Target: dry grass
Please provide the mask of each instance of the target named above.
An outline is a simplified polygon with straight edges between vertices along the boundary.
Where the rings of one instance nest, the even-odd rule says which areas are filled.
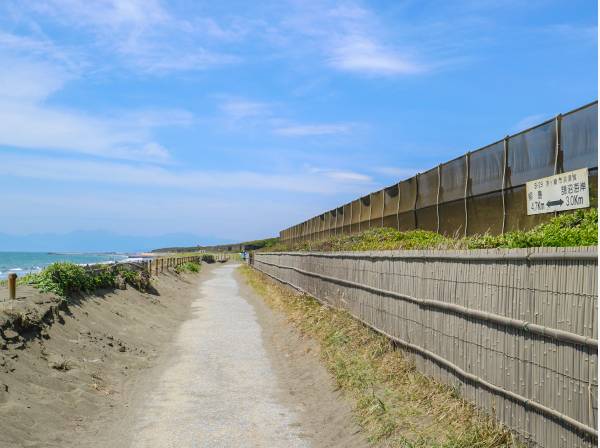
[[[320,342],[322,358],[338,385],[355,403],[355,416],[372,443],[382,447],[434,447],[457,448],[476,447],[480,448],[509,447],[517,445],[511,434],[480,413],[471,405],[458,397],[455,390],[440,384],[417,372],[412,362],[386,338],[356,320],[346,312],[323,306],[314,298],[296,293],[256,271],[244,265],[241,269],[248,283],[262,296],[268,305],[285,313],[292,324],[304,334]]]

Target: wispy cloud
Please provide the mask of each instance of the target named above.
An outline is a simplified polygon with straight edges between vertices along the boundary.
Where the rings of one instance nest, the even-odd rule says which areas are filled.
[[[324,177],[340,181],[357,183],[361,184],[368,183],[372,183],[372,178],[366,174],[360,173],[354,171],[333,169],[313,167],[309,167],[309,172],[316,175],[320,177]]]
[[[348,124],[308,124],[304,125],[291,125],[274,128],[273,133],[283,136],[293,137],[314,136],[318,136],[340,134],[344,134],[350,132],[352,129],[352,125]]]
[[[415,57],[415,52],[408,49],[407,44],[401,45],[390,37],[391,33],[386,33],[383,21],[370,10],[354,1],[341,4],[326,1],[296,3],[296,7],[282,23],[282,28],[300,35],[311,42],[322,55],[326,64],[337,70],[372,76],[385,76],[412,75],[428,71],[428,67]]]
[[[239,97],[219,96],[217,108],[223,117],[228,129],[236,128],[241,129],[249,127],[259,127],[264,130],[283,137],[293,137],[326,136],[342,134],[347,134],[353,131],[357,124],[353,123],[293,123],[286,115],[290,112],[282,105]]]
[[[372,75],[408,75],[420,73],[426,70],[425,66],[417,63],[406,56],[383,46],[373,39],[361,34],[346,37],[341,39],[330,48],[331,56],[329,61],[332,66],[338,69],[353,72]]]
[[[213,39],[218,41],[231,39],[239,30],[230,31],[211,18],[198,18],[192,21],[174,14],[158,0],[104,0],[93,2],[78,0],[43,0],[29,5],[29,9],[34,14],[52,18],[58,23],[93,35],[98,47],[108,55],[119,55],[123,63],[135,69],[150,73],[163,73],[177,71],[201,70],[236,63],[241,60],[239,55],[211,48]]]
[[[186,170],[140,163],[134,164],[120,162],[93,160],[78,160],[67,158],[53,158],[27,155],[5,154],[0,169],[0,175],[22,178],[29,178],[60,182],[74,182],[82,186],[97,184],[108,186],[113,185],[147,186],[192,191],[204,191],[209,188],[213,191],[238,189],[294,192],[320,194],[336,194],[340,192],[357,192],[371,181],[370,177],[349,171],[318,169],[308,169],[297,172],[266,172],[235,170],[230,171],[216,170]]]
[[[80,75],[67,66],[56,61],[44,60],[34,52],[26,52],[23,48],[5,47],[0,52],[0,65],[11,68],[0,72],[0,146],[43,150],[64,151],[104,157],[164,162],[170,159],[169,151],[153,139],[152,130],[158,127],[190,124],[192,117],[188,112],[180,110],[149,110],[116,112],[108,116],[52,105],[49,99]],[[37,48],[31,39],[31,47]]]

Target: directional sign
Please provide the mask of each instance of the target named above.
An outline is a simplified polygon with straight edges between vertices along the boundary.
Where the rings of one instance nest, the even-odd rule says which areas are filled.
[[[531,215],[589,207],[589,193],[588,170],[587,168],[577,170],[563,173],[531,181],[526,183],[527,205],[527,214]]]

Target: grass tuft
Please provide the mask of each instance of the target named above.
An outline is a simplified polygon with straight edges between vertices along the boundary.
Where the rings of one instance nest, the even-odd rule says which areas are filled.
[[[322,359],[339,387],[355,404],[354,412],[358,422],[367,435],[371,443],[384,447],[494,448],[515,446],[512,436],[508,431],[494,423],[492,419],[478,412],[474,406],[459,398],[456,389],[441,384],[419,373],[410,358],[392,344],[390,340],[364,325],[345,311],[333,309],[322,305],[312,297],[295,293],[248,266],[241,266],[241,270],[250,286],[260,294],[269,306],[284,313],[292,324],[302,333],[316,340],[320,345]]]

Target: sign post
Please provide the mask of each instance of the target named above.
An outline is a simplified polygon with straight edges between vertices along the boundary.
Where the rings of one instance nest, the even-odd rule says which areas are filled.
[[[527,207],[527,214],[531,215],[555,212],[589,207],[589,192],[588,169],[584,168],[531,181],[526,183]]]

